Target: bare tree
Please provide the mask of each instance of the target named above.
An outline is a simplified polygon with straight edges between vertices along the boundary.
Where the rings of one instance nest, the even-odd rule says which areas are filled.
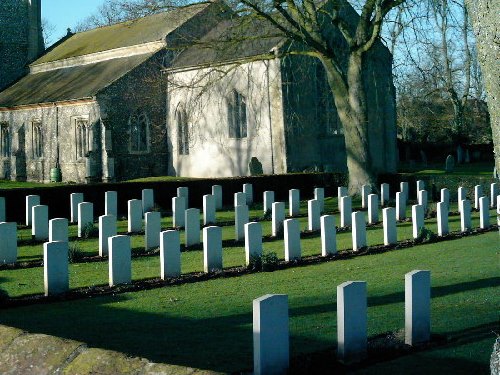
[[[496,170],[500,172],[500,66],[500,34],[498,26],[498,16],[500,13],[500,2],[493,0],[465,0],[472,22],[477,40],[478,59],[482,69],[488,98],[488,106],[490,114],[494,145]]]

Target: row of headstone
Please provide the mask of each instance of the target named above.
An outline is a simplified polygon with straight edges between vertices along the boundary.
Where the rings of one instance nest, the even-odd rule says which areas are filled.
[[[258,375],[287,373],[289,369],[289,317],[288,296],[268,294],[253,300],[253,342],[254,374]],[[348,281],[337,286],[337,359],[346,364],[359,362],[366,357],[367,349],[367,285],[365,281]],[[405,274],[405,343],[412,346],[428,342],[431,334],[430,313],[431,292],[430,271],[416,270]]]

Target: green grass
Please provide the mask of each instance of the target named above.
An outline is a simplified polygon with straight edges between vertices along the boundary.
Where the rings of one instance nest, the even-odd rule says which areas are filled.
[[[408,373],[415,366],[413,373],[486,373],[494,335],[491,330],[498,324],[498,309],[500,302],[498,268],[498,232],[490,232],[479,236],[468,237],[458,240],[425,245],[387,253],[288,269],[271,273],[260,273],[131,293],[73,301],[0,310],[0,324],[16,327],[32,332],[49,334],[81,341],[91,346],[120,351],[135,356],[140,356],[155,361],[220,371],[236,371],[252,368],[252,300],[267,293],[284,293],[289,295],[291,346],[291,356],[328,349],[336,345],[336,286],[347,280],[365,280],[368,284],[368,333],[373,335],[402,329],[404,322],[404,274],[415,269],[429,269],[432,273],[432,333],[462,338],[442,347],[402,358],[365,369],[365,373]],[[72,278],[77,270],[80,276],[96,281],[95,276],[100,273],[101,281],[107,280],[107,270],[103,263],[72,266]],[[158,270],[157,257],[134,261],[134,275],[142,267]],[[34,278],[41,284],[44,272],[40,269],[18,271],[25,273],[27,283]],[[3,288],[11,283],[9,272],[0,271],[0,281]],[[199,256],[196,251],[183,256]]]
[[[483,163],[485,162],[478,163],[456,164],[452,172],[448,174],[445,170],[445,162],[439,165],[432,165],[424,167],[420,165],[411,166],[407,165],[400,165],[400,171],[406,175],[415,175],[420,176],[429,175],[431,176],[436,175],[459,176],[472,176],[476,177],[479,176],[492,177],[494,167],[494,163]]]
[[[26,188],[52,188],[50,187],[65,185],[62,183],[50,183],[28,182],[13,181],[7,180],[0,180],[0,189],[5,189]]]

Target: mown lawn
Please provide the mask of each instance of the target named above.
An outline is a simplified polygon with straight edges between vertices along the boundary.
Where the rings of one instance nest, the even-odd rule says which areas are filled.
[[[266,273],[260,273],[104,297],[0,310],[0,324],[82,341],[90,346],[114,350],[160,362],[221,371],[237,371],[252,368],[252,300],[267,293],[284,293],[289,295],[291,342],[291,356],[333,348],[336,344],[336,286],[347,280],[365,280],[368,284],[368,330],[370,336],[402,329],[404,322],[404,274],[415,269],[429,269],[432,274],[432,332],[450,337],[448,345],[363,369],[363,373],[455,373],[466,374],[487,372],[489,356],[498,326],[498,309],[500,305],[498,266],[499,262],[499,235],[496,231],[457,240],[419,246],[381,254],[336,261]],[[95,278],[97,272],[102,272],[103,281],[107,278],[107,270],[99,264],[92,264],[90,269],[84,269],[88,265],[74,265],[83,268],[79,277]],[[9,273],[0,270],[1,286],[9,285]],[[142,263],[154,263],[153,259],[134,260],[134,269]],[[41,272],[41,268],[29,272]]]

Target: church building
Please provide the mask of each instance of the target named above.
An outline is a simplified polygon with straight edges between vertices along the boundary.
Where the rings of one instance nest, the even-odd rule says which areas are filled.
[[[0,178],[46,182],[58,176],[65,182],[103,182],[164,175],[195,177],[214,177],[248,175],[250,161],[266,174],[311,170],[346,171],[346,157],[342,130],[322,68],[313,58],[285,54],[292,44],[284,38],[263,36],[270,28],[256,22],[241,29],[242,23],[222,1],[199,3],[125,22],[68,35],[45,50],[41,32],[41,0],[1,0],[0,8]],[[380,42],[374,51],[376,64],[365,67],[373,122],[370,146],[376,168],[380,171],[394,171],[396,167],[396,138],[394,88],[392,82],[390,53]],[[221,49],[214,43],[236,33],[253,36]]]

